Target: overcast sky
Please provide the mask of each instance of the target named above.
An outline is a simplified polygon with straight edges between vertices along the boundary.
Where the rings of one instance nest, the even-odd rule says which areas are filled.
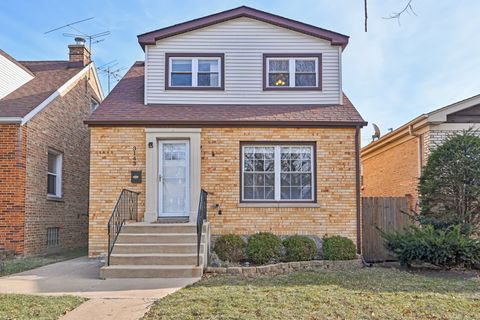
[[[115,60],[119,67],[128,67],[136,60],[143,60],[143,52],[137,42],[136,35],[173,24],[242,5],[246,5],[345,34],[350,36],[350,41],[343,55],[343,89],[368,123],[377,123],[384,133],[389,128],[395,128],[420,114],[480,93],[480,0],[412,0],[416,15],[405,14],[399,22],[382,18],[403,8],[407,0],[369,0],[369,30],[366,34],[363,29],[363,0],[227,1],[216,0],[202,1],[160,0],[126,1],[116,0],[48,1],[44,0],[16,1],[0,0],[0,47],[18,60],[67,59],[66,45],[72,40],[62,36],[63,32],[71,33],[76,31],[67,29],[44,35],[45,31],[67,23],[90,17],[96,18],[74,26],[85,33],[96,33],[108,30],[112,33],[105,41],[94,46],[94,56],[97,66]],[[370,124],[363,132],[363,144],[368,143],[373,129]]]

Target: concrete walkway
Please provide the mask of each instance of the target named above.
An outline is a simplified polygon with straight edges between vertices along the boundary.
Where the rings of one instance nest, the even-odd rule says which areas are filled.
[[[103,263],[98,260],[82,257],[42,267],[28,271],[0,278],[0,293],[12,293],[50,295],[72,295],[84,297],[91,299],[63,317],[62,319],[107,319],[124,320],[137,319],[143,315],[154,301],[163,297],[199,280],[200,278],[139,279],[111,279],[103,280],[99,279],[99,270]]]

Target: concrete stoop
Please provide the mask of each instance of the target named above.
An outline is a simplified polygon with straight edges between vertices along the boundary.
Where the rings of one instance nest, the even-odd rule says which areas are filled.
[[[110,265],[100,268],[100,278],[176,278],[201,277],[203,273],[203,268],[207,253],[206,244],[208,226],[204,226],[200,254],[200,266],[197,266],[197,242],[196,225],[184,223],[168,223],[156,224],[135,223],[125,225],[119,235],[113,249],[110,259]]]

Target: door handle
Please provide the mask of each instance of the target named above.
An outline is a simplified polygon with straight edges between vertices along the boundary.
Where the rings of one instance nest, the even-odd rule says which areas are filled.
[[[162,176],[163,175],[159,174],[159,182],[163,181],[162,180]]]

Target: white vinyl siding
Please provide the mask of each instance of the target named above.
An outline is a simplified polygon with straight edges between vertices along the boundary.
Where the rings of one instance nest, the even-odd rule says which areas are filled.
[[[329,41],[324,40],[248,18],[239,18],[157,41],[156,46],[149,46],[146,50],[146,104],[162,103],[183,104],[335,104],[341,103],[340,62],[341,50],[336,46],[331,46]],[[225,91],[199,91],[165,90],[165,53],[193,53],[225,53]],[[322,90],[300,91],[263,91],[263,53],[268,54],[322,54],[321,70]]]
[[[33,78],[30,74],[2,55],[0,55],[0,99],[1,99],[17,89],[27,82]]]

